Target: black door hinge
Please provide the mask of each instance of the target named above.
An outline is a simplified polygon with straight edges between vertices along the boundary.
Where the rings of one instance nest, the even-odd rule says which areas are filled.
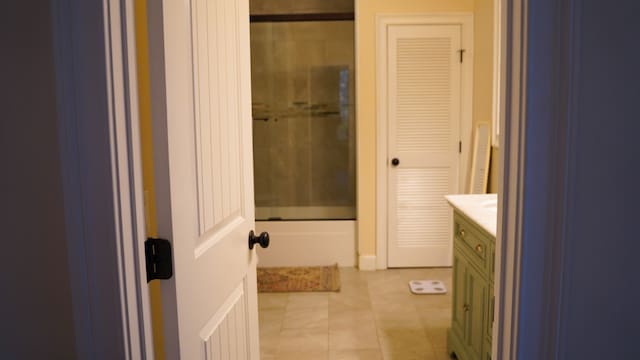
[[[145,242],[145,256],[146,260],[147,282],[157,279],[161,279],[165,280],[171,278],[173,274],[172,253],[171,244],[167,239],[152,238],[148,238]]]

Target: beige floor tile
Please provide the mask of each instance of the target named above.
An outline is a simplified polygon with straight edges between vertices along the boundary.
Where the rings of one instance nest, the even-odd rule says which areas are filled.
[[[372,300],[377,299],[380,295],[391,294],[405,294],[409,295],[410,293],[408,282],[405,282],[399,279],[393,278],[385,278],[377,280],[368,283],[369,290],[372,295]]]
[[[446,349],[447,345],[447,327],[442,329],[426,329],[427,336],[433,345],[435,349]]]
[[[382,352],[378,349],[374,350],[351,350],[329,351],[329,359],[332,360],[382,360],[383,358]]]
[[[421,309],[418,313],[419,317],[426,329],[445,329],[451,326],[451,311],[444,311],[441,309]]]
[[[261,357],[276,356],[278,349],[280,338],[279,334],[271,335],[273,334],[265,335],[264,336],[261,332],[259,342],[260,340],[260,349]]]
[[[258,304],[259,310],[272,309],[284,309],[287,305],[289,294],[287,293],[258,293]]]
[[[328,330],[328,321],[329,315],[327,307],[319,307],[317,308],[295,308],[289,309],[285,312],[282,324],[283,329],[320,329]]]
[[[393,355],[394,358],[403,359],[400,355],[404,355],[408,359],[418,358],[423,359],[431,357],[434,355],[434,351],[433,347],[424,331],[416,330],[401,330],[387,331],[379,329],[379,337],[382,350],[385,355]]]
[[[268,335],[273,334],[278,335],[281,329],[284,318],[285,312],[283,309],[264,309],[259,311],[259,324],[260,334]]]
[[[335,330],[329,330],[329,347],[332,351],[335,350],[372,349],[380,349],[380,344],[378,340],[376,328],[373,326],[361,326],[356,328],[342,328]]]
[[[413,345],[416,345],[432,347],[425,331],[421,329],[384,329],[378,328],[378,335],[380,340],[381,346],[400,348],[409,348]]]
[[[446,332],[450,325],[451,307],[451,294],[441,295],[411,295],[408,285],[409,280],[439,279],[451,289],[451,269],[396,269],[384,271],[362,272],[352,268],[341,268],[342,288],[340,292],[316,293],[259,294],[259,303],[262,359],[276,359],[396,359],[401,360],[422,359],[448,360],[446,348]]]
[[[451,357],[446,347],[442,347],[434,346],[434,359],[437,360],[451,360]]]
[[[374,307],[387,308],[391,306],[400,307],[415,309],[414,301],[414,297],[419,296],[411,294],[408,289],[404,289],[399,292],[398,291],[376,294],[371,294],[371,302]]]
[[[365,273],[358,270],[359,269],[344,267],[340,267],[341,282],[342,284],[349,283],[347,284],[360,283],[367,283],[367,278]]]
[[[378,329],[388,333],[408,331],[420,331],[425,332],[424,328],[418,318],[395,319],[387,318],[382,319],[378,318],[376,321],[376,325]]]
[[[357,310],[360,309],[371,309],[371,301],[368,292],[369,291],[365,288],[359,291],[351,293],[345,292],[330,295],[328,300],[329,302],[329,307],[336,309],[336,308]]]
[[[280,337],[278,349],[278,354],[290,352],[307,352],[328,351],[329,342],[328,340],[329,336],[326,329],[283,329],[280,334]]]
[[[445,312],[450,311],[452,299],[450,295],[421,295],[414,299],[412,299],[412,303],[418,311],[425,310],[429,310],[436,309]]]
[[[406,330],[423,330],[424,327],[418,312],[409,306],[399,308],[393,308],[381,310],[374,310],[374,316],[378,327],[387,329]]]
[[[329,351],[288,351],[286,352],[280,352],[276,357],[277,360],[329,360]]]
[[[382,349],[383,359],[386,360],[432,360],[435,355],[431,351],[420,348],[412,347],[410,348],[388,349]]]
[[[358,310],[339,308],[338,309],[330,308],[329,313],[329,330],[336,330],[356,328],[376,328],[375,319],[372,311],[367,309]]]
[[[329,293],[290,293],[288,298],[288,302],[286,308],[288,310],[292,309],[307,308],[317,308],[324,307],[328,308],[328,303]]]

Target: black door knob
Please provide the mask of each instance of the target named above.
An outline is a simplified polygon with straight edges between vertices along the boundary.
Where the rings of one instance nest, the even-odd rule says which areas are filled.
[[[393,158],[391,162],[392,165],[394,166],[398,166],[400,162],[398,158]]]
[[[266,248],[269,246],[270,240],[269,235],[267,232],[263,232],[258,236],[257,237],[252,229],[249,234],[248,241],[248,243],[249,249],[253,249],[254,246],[257,242],[262,248]]]

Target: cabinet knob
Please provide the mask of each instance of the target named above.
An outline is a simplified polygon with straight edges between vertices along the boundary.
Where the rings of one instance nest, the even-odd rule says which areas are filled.
[[[475,250],[479,253],[483,253],[483,246],[480,244],[478,244],[475,248]]]
[[[459,231],[459,235],[462,239],[463,238],[465,237],[465,233],[464,229],[460,229]]]
[[[470,306],[468,304],[464,304],[463,306],[463,310],[466,312],[468,312],[470,310]]]

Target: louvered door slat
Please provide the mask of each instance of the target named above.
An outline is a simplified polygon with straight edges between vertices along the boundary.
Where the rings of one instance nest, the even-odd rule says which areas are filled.
[[[443,195],[453,193],[457,187],[459,123],[460,113],[460,69],[457,53],[460,47],[461,29],[456,25],[404,25],[389,27],[388,66],[389,83],[388,114],[388,132],[389,157],[400,158],[400,166],[390,167],[388,173],[389,216],[388,221],[388,267],[451,266],[451,214]]]

